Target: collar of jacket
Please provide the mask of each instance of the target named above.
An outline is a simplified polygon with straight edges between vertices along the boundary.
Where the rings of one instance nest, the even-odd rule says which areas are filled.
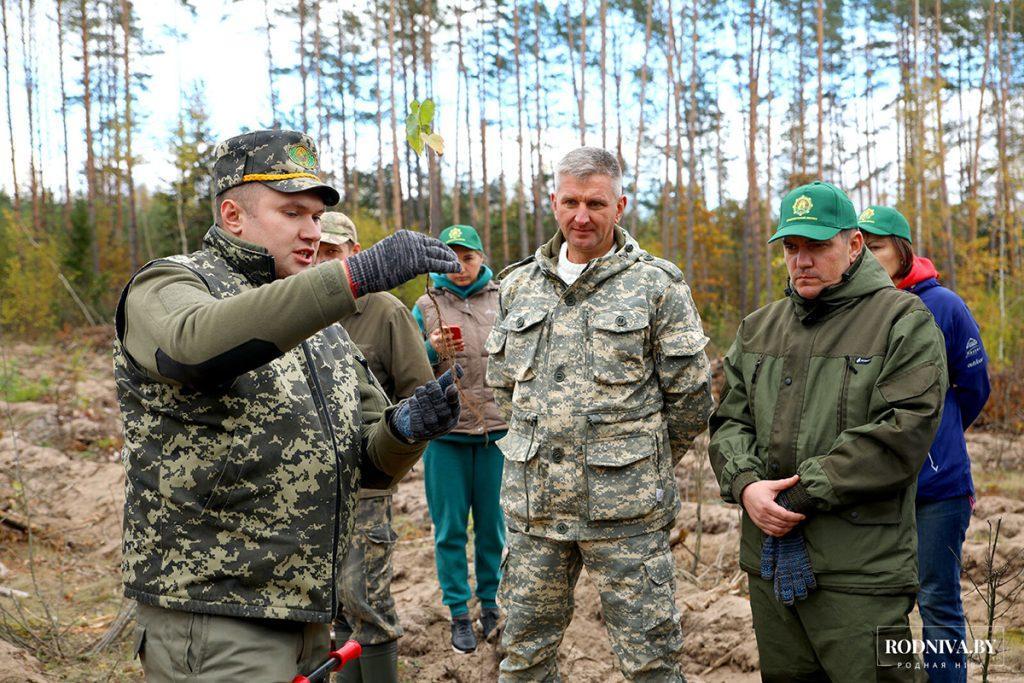
[[[855,303],[864,297],[886,287],[893,287],[892,281],[882,266],[867,248],[863,248],[861,254],[844,274],[839,282],[823,289],[817,298],[807,299],[800,296],[787,281],[786,293],[793,305],[793,312],[802,323],[811,324],[828,318],[844,308]]]
[[[273,258],[264,247],[242,240],[228,233],[217,225],[213,225],[205,235],[203,241],[206,248],[216,253],[225,259],[233,269],[240,273],[255,286],[259,286],[272,282],[276,279],[275,263]]]
[[[467,299],[474,294],[484,289],[492,280],[493,276],[493,272],[490,267],[484,264],[480,273],[475,281],[466,287],[460,287],[450,280],[446,275],[437,273],[430,273],[430,279],[432,284],[435,289],[443,289],[451,292],[461,299]]]
[[[591,261],[573,286],[586,285],[595,287],[605,280],[626,269],[638,260],[644,253],[634,238],[624,229],[617,226],[615,230],[615,251],[607,257]],[[538,248],[535,254],[535,260],[543,272],[550,277],[558,278],[557,265],[561,245],[566,240],[559,229],[550,241]]]

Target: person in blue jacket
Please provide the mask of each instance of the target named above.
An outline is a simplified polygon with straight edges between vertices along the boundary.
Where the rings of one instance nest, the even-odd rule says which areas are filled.
[[[965,303],[957,294],[939,283],[937,271],[930,260],[914,254],[908,221],[896,209],[872,205],[859,215],[858,226],[865,233],[867,246],[887,271],[897,287],[918,295],[933,315],[945,338],[950,388],[946,394],[940,426],[919,477],[916,502],[920,583],[918,605],[925,631],[925,640],[961,642],[966,639],[960,580],[961,551],[974,503],[974,489],[964,432],[978,417],[990,394],[986,354],[978,326]],[[931,681],[966,681],[966,654],[929,652],[926,647],[924,662]]]

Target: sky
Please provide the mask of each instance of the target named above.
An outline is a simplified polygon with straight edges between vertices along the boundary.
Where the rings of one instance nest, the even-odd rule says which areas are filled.
[[[141,124],[132,144],[139,163],[135,170],[136,183],[156,191],[170,188],[174,172],[169,159],[169,143],[185,93],[197,85],[204,93],[211,129],[217,139],[270,124],[266,50],[262,4],[257,0],[199,2],[195,16],[175,2],[135,2],[139,23],[149,54],[136,58],[136,69],[150,76],[132,104]],[[57,41],[52,3],[36,3],[32,34],[38,45],[39,139],[44,174],[49,185],[63,186],[63,159]],[[746,133],[742,105],[732,84],[736,78],[732,60],[723,60],[715,77],[724,84],[718,90],[719,106],[726,115],[723,138],[729,167],[725,194],[738,199],[746,196],[745,141]],[[16,8],[9,8],[12,46],[12,101],[20,183],[25,188],[28,164],[28,138]],[[510,106],[505,114],[505,142],[501,147],[495,141],[498,111],[493,103],[489,105],[489,174],[493,178],[501,158],[511,183],[517,172],[514,110]],[[84,186],[83,114],[81,105],[72,102],[69,111],[69,148],[73,189]],[[280,18],[272,31],[275,57],[288,67],[297,61],[297,22]],[[543,148],[546,166],[579,143],[575,129],[548,129]],[[450,141],[441,169],[449,176],[454,156],[455,108],[440,107],[437,130]],[[570,126],[577,106],[567,80],[563,91],[550,93],[546,106]],[[77,36],[71,35],[65,49],[66,79],[69,96],[80,95]],[[361,168],[368,169],[377,162],[376,130],[366,125],[360,129],[357,153]],[[340,173],[340,140],[330,134],[321,154],[324,168]],[[435,73],[436,87],[449,95],[455,79],[453,59],[442,59]],[[277,77],[283,107],[294,105],[301,93],[297,77]],[[589,75],[587,107],[589,121],[596,121],[601,107],[596,70]],[[632,160],[635,141],[636,104],[622,116],[629,128],[624,132],[627,163]],[[637,63],[643,56],[643,34],[628,38],[623,48],[626,61]],[[891,126],[877,148],[884,160],[894,160],[896,152],[895,126]],[[661,167],[662,156],[649,146],[643,169],[649,179]],[[0,161],[0,187],[11,187],[10,151],[5,149]],[[737,49],[730,29],[723,29],[714,38],[726,55]],[[647,122],[648,131],[665,128],[661,116]],[[385,122],[385,157],[390,159],[390,129]],[[592,129],[588,144],[600,143],[600,129]],[[635,82],[623,87],[623,100],[630,100]],[[786,103],[775,104],[776,127]],[[656,93],[666,85],[655,80],[648,85]],[[532,69],[526,69],[524,87],[532,83]],[[514,81],[504,86],[512,102]],[[882,90],[878,96],[880,103],[893,95]],[[967,95],[968,112],[977,99]],[[462,139],[462,166],[468,153]],[[441,34],[434,42],[441,45],[448,37]],[[479,141],[474,141],[474,155],[479,156]],[[948,168],[956,168],[955,156],[948,161]],[[626,169],[627,187],[633,170]],[[713,198],[718,188],[706,188]],[[474,104],[473,121],[480,120]],[[892,118],[878,107],[879,116]],[[813,107],[812,88],[807,98]],[[763,124],[767,112],[759,112]]]

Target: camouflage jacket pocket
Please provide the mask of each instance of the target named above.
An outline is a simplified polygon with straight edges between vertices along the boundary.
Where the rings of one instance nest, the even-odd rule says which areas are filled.
[[[539,470],[540,462],[537,456],[541,444],[535,434],[510,431],[496,443],[505,457],[500,498],[502,507],[506,515],[516,520],[523,520],[528,526],[530,519],[549,519],[551,515],[547,503],[544,478]],[[531,432],[536,427],[530,426]]]
[[[587,506],[589,520],[594,522],[638,519],[650,514],[664,498],[656,458],[657,448],[653,434],[639,433],[627,436],[599,440],[588,443],[586,452]]]
[[[547,311],[542,309],[526,309],[522,308],[510,311],[500,324],[501,331],[506,335],[504,345],[504,373],[511,381],[527,381],[533,379],[536,373],[535,357],[543,327],[542,323],[547,315]]]
[[[599,383],[612,385],[636,383],[644,379],[646,366],[644,350],[647,330],[649,323],[647,311],[635,310],[609,311],[597,313],[590,319],[590,338],[589,352],[594,379]]]

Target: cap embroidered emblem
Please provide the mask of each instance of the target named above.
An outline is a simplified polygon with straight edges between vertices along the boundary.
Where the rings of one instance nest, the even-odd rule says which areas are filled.
[[[867,208],[858,216],[858,221],[863,222],[873,222],[873,218],[876,212],[871,208]]]
[[[292,145],[287,148],[287,153],[290,159],[301,167],[308,169],[314,169],[317,165],[317,158],[315,153],[303,144]]]
[[[803,216],[810,212],[813,206],[811,198],[806,195],[802,195],[794,201],[792,209],[794,214],[797,216]]]
[[[451,239],[462,239],[462,233],[461,229],[456,227],[452,229],[449,233],[448,237]]]

